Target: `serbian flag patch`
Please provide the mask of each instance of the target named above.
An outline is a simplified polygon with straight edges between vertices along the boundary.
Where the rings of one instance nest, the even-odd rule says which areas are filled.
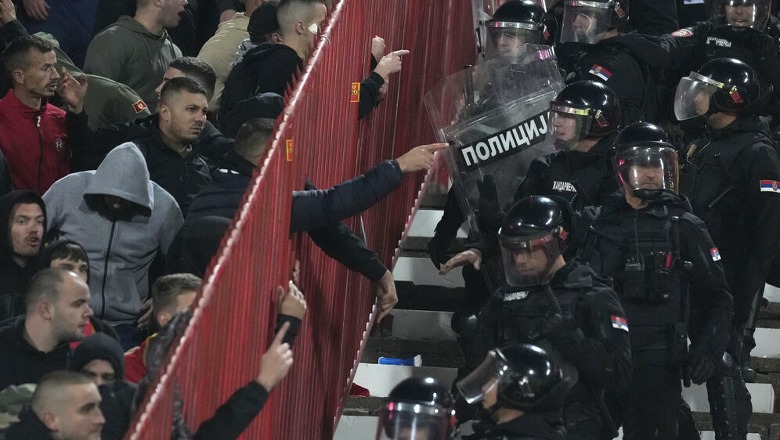
[[[612,76],[612,72],[601,66],[597,64],[594,64],[589,71],[589,73],[598,77],[604,81],[606,81]]]
[[[693,36],[693,32],[691,28],[684,28],[675,31],[671,33],[671,36],[676,37],[689,37]]]
[[[610,316],[612,327],[618,329],[628,332],[629,332],[628,323],[626,319],[622,317],[614,315]]]
[[[780,193],[780,181],[770,180],[760,180],[760,192],[769,192]]]
[[[717,247],[714,247],[710,249],[710,253],[713,261],[720,261],[721,259],[721,255],[720,257],[719,251]]]
[[[147,106],[143,100],[139,100],[133,104],[133,107],[137,114],[147,109]]]

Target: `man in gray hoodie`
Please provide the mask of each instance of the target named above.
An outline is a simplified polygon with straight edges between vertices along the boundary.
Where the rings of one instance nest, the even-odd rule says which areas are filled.
[[[150,108],[157,108],[158,100],[155,90],[172,60],[182,56],[181,51],[171,40],[165,28],[175,28],[180,22],[187,0],[137,0],[137,8],[134,17],[122,16],[113,24],[95,36],[87,50],[84,71],[89,74],[99,75],[126,84],[136,91]]]
[[[136,335],[134,321],[148,295],[149,269],[159,251],[164,256],[183,221],[181,212],[173,197],[156,183],[150,181],[144,158],[136,146],[126,142],[112,150],[96,170],[73,173],[57,181],[43,196],[47,209],[48,230],[59,232],[61,238],[76,241],[86,249],[90,263],[90,288],[92,295],[90,303],[96,315],[114,325],[123,344],[141,343],[142,335]]]

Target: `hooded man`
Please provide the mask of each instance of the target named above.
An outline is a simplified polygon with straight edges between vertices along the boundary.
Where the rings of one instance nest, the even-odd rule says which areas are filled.
[[[158,252],[165,255],[176,232],[183,222],[181,211],[172,196],[156,183],[150,181],[144,157],[135,145],[126,142],[110,152],[97,170],[74,173],[56,182],[44,196],[49,205],[48,228],[58,231],[62,238],[76,241],[86,249],[90,262],[90,285],[93,295],[91,304],[97,316],[114,325],[123,342],[129,341],[128,336],[135,333],[134,321],[148,295],[148,271]]]
[[[34,272],[34,268],[29,263],[40,253],[42,242],[46,229],[46,210],[42,198],[31,191],[14,191],[0,198],[0,225],[6,232],[0,235],[0,320],[24,313],[23,300],[23,293]]]

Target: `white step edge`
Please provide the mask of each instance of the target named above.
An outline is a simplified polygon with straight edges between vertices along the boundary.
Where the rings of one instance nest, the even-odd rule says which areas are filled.
[[[773,413],[775,396],[774,395],[774,390],[771,384],[757,383],[747,383],[747,388],[751,395],[751,399],[753,408],[753,413]],[[707,391],[705,385],[694,385],[689,388],[683,388],[683,398],[689,405],[694,412],[709,412],[709,403],[707,399]]]
[[[754,335],[756,342],[756,346],[751,353],[751,356],[766,358],[780,358],[780,329],[761,328],[757,328]]]

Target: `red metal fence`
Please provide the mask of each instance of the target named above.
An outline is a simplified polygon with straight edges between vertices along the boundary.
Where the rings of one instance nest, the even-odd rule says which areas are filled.
[[[323,188],[365,171],[383,159],[394,158],[416,145],[435,141],[423,107],[422,96],[442,78],[473,61],[474,48],[469,0],[342,0],[337,3],[280,120],[270,148],[231,230],[227,235],[199,297],[191,324],[163,367],[163,373],[139,411],[128,439],[169,439],[175,395],[184,401],[184,418],[192,431],[238,388],[257,376],[261,356],[271,339],[275,318],[275,285],[286,285],[294,259],[301,259],[302,287],[310,307],[294,348],[295,363],[288,377],[272,392],[271,399],[242,438],[249,439],[283,439],[310,440],[331,438],[368,329],[375,297],[369,281],[325,256],[308,238],[288,234],[291,190],[302,188],[305,176]],[[368,243],[390,265],[422,181],[422,176],[407,176],[403,187],[362,215]],[[402,72],[392,77],[387,99],[368,117],[358,123],[357,104],[350,101],[352,83],[358,83],[367,75],[370,41],[375,34],[385,38],[388,50],[409,49],[412,53],[404,58]],[[353,230],[360,222],[350,219]]]

